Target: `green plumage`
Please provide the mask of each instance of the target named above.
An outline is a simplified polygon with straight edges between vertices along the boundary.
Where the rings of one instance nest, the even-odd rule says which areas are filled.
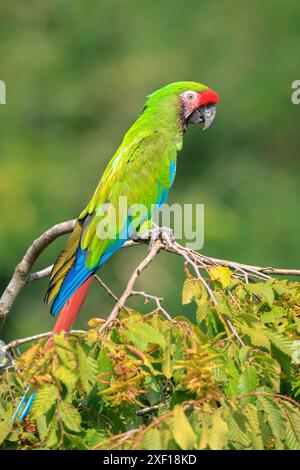
[[[114,250],[115,239],[108,237],[101,239],[97,235],[97,226],[102,217],[99,213],[99,208],[106,203],[112,204],[117,210],[120,196],[127,197],[128,206],[136,204],[144,204],[147,209],[147,219],[151,218],[151,206],[157,204],[164,191],[169,191],[173,179],[170,170],[176,161],[177,152],[181,150],[184,130],[184,125],[182,115],[182,108],[179,95],[186,90],[192,90],[199,93],[207,90],[206,86],[193,82],[177,82],[169,85],[151,94],[147,99],[142,113],[126,134],[123,141],[108,165],[90,201],[79,217],[76,227],[67,244],[65,249],[57,260],[52,272],[50,285],[46,298],[47,303],[56,298],[67,274],[75,262],[77,251],[80,247],[84,252],[84,261],[87,269],[92,270],[101,263],[101,258],[106,254]],[[117,222],[118,232],[121,232],[124,221],[121,217]]]

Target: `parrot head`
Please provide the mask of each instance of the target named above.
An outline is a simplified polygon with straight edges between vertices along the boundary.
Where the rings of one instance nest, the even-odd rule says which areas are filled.
[[[146,105],[152,107],[159,106],[160,110],[164,109],[169,110],[173,108],[178,110],[184,130],[185,130],[188,124],[193,124],[204,123],[203,130],[207,130],[213,124],[216,114],[216,105],[219,100],[218,94],[208,87],[202,84],[195,82],[184,81],[172,83],[160,89],[149,95],[147,100]]]

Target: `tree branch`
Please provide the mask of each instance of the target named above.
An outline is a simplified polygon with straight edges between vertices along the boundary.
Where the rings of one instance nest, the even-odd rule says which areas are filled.
[[[25,254],[23,258],[16,268],[12,278],[4,292],[0,300],[0,328],[1,328],[12,306],[14,301],[21,290],[27,282],[29,273],[36,260],[43,250],[57,238],[62,235],[71,232],[75,226],[76,220],[70,220],[56,225],[51,228],[34,241]]]
[[[136,282],[141,273],[146,269],[153,260],[160,250],[163,244],[159,239],[153,245],[147,256],[144,258],[133,272],[127,284],[127,286],[123,293],[105,322],[99,329],[99,333],[102,333],[105,329],[109,328],[111,324],[116,318],[119,312],[124,306],[127,300],[132,294],[133,289]]]
[[[14,349],[24,344],[37,340],[49,337],[53,335],[53,332],[49,331],[51,332],[47,332],[39,334],[24,338],[14,340],[4,346],[3,349],[6,351]],[[65,334],[69,336],[75,334],[86,334],[86,330],[71,330]]]
[[[209,257],[185,247],[174,241],[170,243],[165,243],[160,240],[155,249],[151,251],[133,273],[121,298],[119,300],[108,286],[104,285],[103,281],[96,277],[97,280],[117,303],[110,315],[109,318],[115,317],[117,311],[125,307],[125,303],[130,296],[134,295],[133,287],[137,278],[140,274],[154,258],[161,249],[179,256],[183,258],[186,265],[190,265],[193,269],[197,278],[202,282],[206,289],[214,304],[218,303],[208,283],[201,274],[201,270],[206,270],[209,275],[209,268],[217,266],[226,266],[232,270],[234,276],[238,278],[243,277],[248,284],[250,278],[266,280],[270,279],[270,275],[300,276],[300,269],[292,269],[267,267],[263,267],[240,263],[224,259]],[[44,249],[57,238],[72,231],[77,220],[70,220],[56,225],[48,230],[32,243],[21,261],[17,266],[13,275],[7,287],[4,291],[0,300],[0,328],[1,328],[15,300],[23,287],[27,284],[49,276],[52,266],[46,268],[36,272],[30,273],[35,262]],[[165,311],[161,305],[161,300],[157,297],[143,293],[145,298],[154,300],[158,309],[168,318],[169,314]],[[149,244],[149,240],[129,240],[124,244],[124,248],[133,246],[137,246],[142,243]]]

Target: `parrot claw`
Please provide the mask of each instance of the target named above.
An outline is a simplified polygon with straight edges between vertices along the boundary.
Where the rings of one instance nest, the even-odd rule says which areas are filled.
[[[155,224],[154,224],[152,229],[151,229],[142,235],[141,234],[140,239],[147,240],[149,240],[149,246],[148,250],[151,251],[155,242],[158,240],[160,240],[168,246],[168,247],[171,246],[175,239],[174,238],[173,230],[168,227],[160,227]]]

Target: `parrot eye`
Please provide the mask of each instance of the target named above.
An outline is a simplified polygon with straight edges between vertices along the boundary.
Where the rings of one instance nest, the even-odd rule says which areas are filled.
[[[195,92],[191,91],[187,91],[186,93],[185,91],[185,98],[190,101],[192,101],[196,99],[197,95]]]

